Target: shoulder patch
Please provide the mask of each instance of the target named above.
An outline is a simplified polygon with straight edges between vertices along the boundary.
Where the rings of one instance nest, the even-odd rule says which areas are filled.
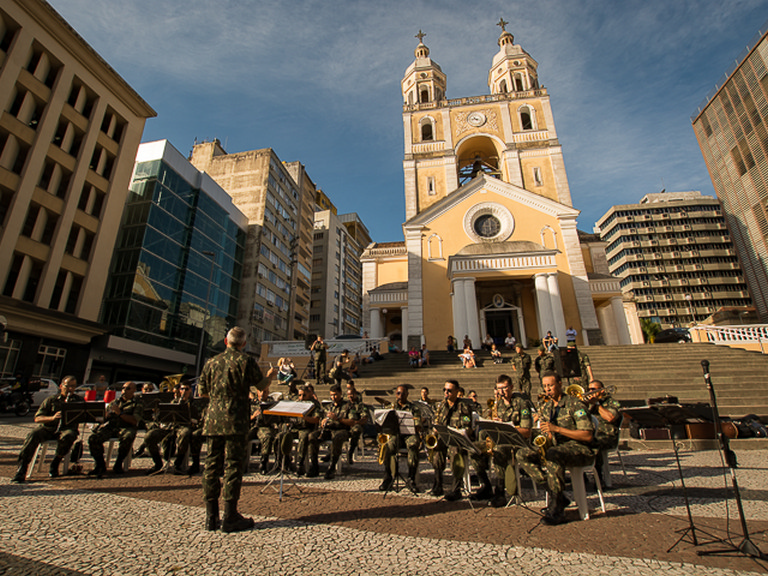
[[[580,408],[580,409],[575,412],[574,415],[575,418],[583,418],[587,416],[587,414],[585,410]]]
[[[524,416],[528,416],[530,415],[530,411],[528,408],[524,408],[521,412],[521,415]]]

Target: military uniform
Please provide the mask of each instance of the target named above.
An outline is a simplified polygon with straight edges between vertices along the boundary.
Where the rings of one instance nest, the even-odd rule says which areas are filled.
[[[594,452],[587,444],[556,433],[553,446],[547,449],[543,459],[540,450],[532,448],[519,449],[515,457],[521,468],[538,484],[546,484],[553,498],[550,504],[564,507],[562,494],[565,480],[564,475],[566,467],[586,465],[594,459]],[[555,425],[569,430],[594,431],[592,421],[587,408],[584,403],[574,396],[563,394],[559,402],[550,401],[540,404],[539,413],[541,421],[554,423]]]
[[[317,384],[323,384],[325,381],[327,354],[327,347],[324,342],[320,342],[316,340],[309,349],[313,354],[315,375]]]
[[[58,463],[71,449],[79,434],[76,425],[64,426],[60,419],[50,423],[41,424],[27,435],[18,458],[20,469],[15,478],[18,481],[23,481],[29,464],[33,458],[37,448],[41,443],[57,439],[57,444],[55,456],[56,468],[58,468]],[[68,397],[60,393],[55,396],[48,397],[43,401],[35,414],[35,418],[52,416],[61,410],[65,401],[83,401],[81,397],[71,393]]]
[[[352,406],[349,402],[342,400],[337,404],[331,404],[326,409],[326,413],[330,413],[336,415],[337,419],[328,419],[326,424],[321,434],[318,429],[318,437],[320,442],[330,440],[332,444],[331,453],[331,464],[329,468],[332,470],[342,453],[343,445],[350,438],[350,428],[341,422],[342,419],[352,419],[350,413]]]
[[[512,362],[515,368],[515,372],[517,377],[521,393],[530,398],[531,390],[531,384],[530,373],[532,362],[530,355],[523,351],[516,353],[512,356]]]
[[[619,417],[620,411],[620,403],[607,393],[594,404],[589,405],[590,414],[596,418],[598,424],[592,446],[597,451],[607,449],[614,449],[618,446],[620,421]],[[612,415],[614,419],[613,423],[607,421],[602,418],[599,412],[599,407],[602,407]]]
[[[293,418],[290,425],[295,434],[298,439],[297,449],[297,472],[300,476],[308,469],[311,476],[318,476],[319,437],[317,423],[310,423],[302,418]],[[313,407],[305,416],[311,418],[318,418],[322,419],[324,413],[322,405],[315,399],[311,400]],[[291,435],[290,440],[292,446],[293,437]],[[309,465],[307,465],[307,459],[309,456]]]
[[[204,367],[199,380],[198,394],[210,397],[202,433],[210,439],[202,483],[205,502],[217,501],[222,488],[221,477],[224,477],[224,500],[230,502],[239,500],[242,482],[242,472],[246,454],[250,404],[249,399],[250,386],[255,386],[262,391],[270,382],[263,377],[255,359],[243,352],[229,346],[226,351],[208,360]]]
[[[349,418],[353,420],[367,420],[368,412],[368,408],[363,402],[361,396],[357,394],[354,401],[349,401],[350,405]],[[353,425],[350,430],[350,444],[348,458],[349,463],[352,464],[353,455],[363,437],[364,427],[364,422]]]
[[[418,468],[419,457],[418,453],[420,449],[421,445],[418,432],[421,426],[421,410],[419,406],[407,400],[403,406],[395,402],[386,407],[393,410],[409,412],[413,415],[417,433],[412,435],[399,435],[400,443],[398,447],[397,440],[399,436],[392,434],[383,448],[383,462],[385,469],[385,482],[391,480],[397,474],[397,452],[402,447],[406,448],[407,452],[408,478],[415,488],[416,476]]]
[[[555,358],[553,354],[549,352],[536,357],[534,361],[534,365],[535,369],[539,376],[540,381],[541,379],[541,375],[548,372],[556,372],[556,362]]]
[[[570,378],[571,382],[580,385],[586,392],[590,381],[589,371],[588,369],[591,365],[588,355],[577,349],[581,377]]]
[[[97,426],[90,435],[88,442],[90,454],[94,459],[96,466],[94,470],[97,474],[104,471],[106,467],[104,459],[104,443],[115,437],[119,438],[119,446],[114,468],[116,472],[122,471],[122,463],[131,451],[136,434],[143,415],[143,403],[140,395],[134,394],[132,398],[128,399],[123,395],[118,399],[113,401],[109,406],[117,406],[120,410],[120,416],[110,411],[105,422]],[[136,424],[132,425],[123,419],[122,415],[135,417]]]
[[[248,435],[248,441],[258,438],[260,445],[260,474],[266,474],[270,471],[268,467],[269,460],[269,456],[277,446],[276,442],[280,420],[279,416],[269,415],[264,415],[262,412],[275,402],[263,403],[256,402],[252,404],[253,410],[251,422],[251,428]]]
[[[515,453],[521,447],[509,444],[497,444],[493,446],[492,454],[488,454],[485,439],[485,434],[481,434],[476,444],[481,454],[472,456],[475,468],[481,476],[484,488],[490,488],[490,483],[487,477],[487,471],[489,467],[489,460],[492,455],[496,481],[494,488],[494,496],[503,501],[505,488],[510,495],[517,494],[517,481],[513,466]],[[500,398],[497,403],[496,412],[500,421],[512,424],[517,428],[529,429],[533,427],[532,409],[533,407],[529,399],[518,393],[514,393],[508,405],[504,398]]]
[[[455,447],[448,448],[440,438],[429,457],[435,471],[435,482],[432,493],[436,495],[442,494],[443,474],[449,450],[451,454],[451,467],[453,478],[450,494],[459,495],[463,482],[463,478],[466,467],[466,452]],[[471,429],[472,407],[466,400],[459,398],[452,407],[444,400],[435,406],[433,423],[459,429]]]

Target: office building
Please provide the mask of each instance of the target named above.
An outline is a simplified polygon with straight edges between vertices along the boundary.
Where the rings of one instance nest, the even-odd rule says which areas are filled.
[[[768,322],[768,21],[747,44],[735,63],[720,79],[691,117],[694,130],[717,195],[722,204],[735,247],[738,253],[753,303],[762,322]]]
[[[83,379],[92,337],[106,332],[99,322],[100,308],[136,153],[146,120],[156,113],[44,0],[7,0],[0,5],[0,232],[0,314],[8,319],[8,341],[0,344],[0,376],[20,371],[24,376],[59,378],[69,372]]]
[[[111,332],[94,342],[91,372],[112,374],[115,379],[144,379],[158,381],[160,376],[178,373],[196,374],[198,348],[203,343],[202,360],[223,349],[226,331],[236,324],[248,219],[234,205],[227,193],[207,175],[197,170],[166,140],[141,144],[139,148],[130,189],[110,270],[110,279],[104,301],[102,320]]]
[[[614,206],[596,223],[601,239],[607,243],[606,252],[610,273],[621,278],[622,290],[634,299],[639,317],[655,321],[668,328],[702,321],[721,307],[750,306],[749,294],[719,201],[696,191],[647,194],[636,204]]]

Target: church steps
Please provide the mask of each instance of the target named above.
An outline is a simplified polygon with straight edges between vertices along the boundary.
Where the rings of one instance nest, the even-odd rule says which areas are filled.
[[[705,344],[664,344],[629,346],[591,346],[582,349],[589,357],[595,375],[608,386],[617,386],[616,397],[625,404],[642,405],[646,399],[668,395],[677,397],[683,403],[709,402],[709,396],[703,376],[701,360],[705,359],[710,362],[711,379],[717,395],[719,410],[722,415],[742,416],[747,413],[755,413],[763,417],[768,416],[768,356],[753,352]],[[494,365],[486,351],[477,351],[476,356],[481,363],[478,369],[462,369],[456,353],[433,351],[429,354],[431,366],[418,369],[409,368],[406,354],[386,354],[386,360],[364,366],[357,384],[362,389],[389,389],[406,382],[417,388],[428,386],[434,399],[442,399],[441,387],[446,379],[456,379],[467,391],[475,389],[483,402],[492,396],[497,374],[505,373],[515,377],[511,364]],[[539,380],[534,371],[532,378],[534,396],[540,392]],[[534,359],[536,350],[527,350]],[[504,351],[505,358],[510,358],[511,352]]]

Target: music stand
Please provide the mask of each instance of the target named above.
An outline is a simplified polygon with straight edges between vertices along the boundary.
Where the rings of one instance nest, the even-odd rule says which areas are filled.
[[[434,424],[433,428],[435,432],[447,448],[453,447],[460,451],[466,452],[467,460],[465,463],[465,471],[469,465],[468,457],[471,454],[479,455],[481,452],[469,438],[466,434],[466,430],[453,428],[445,425]],[[464,486],[463,491],[469,496],[471,492],[469,486]],[[471,507],[474,511],[474,506],[471,499],[467,498]],[[462,479],[462,485],[464,484]]]
[[[400,449],[402,436],[412,435],[416,434],[415,421],[412,413],[402,410],[388,409],[374,411],[374,420],[378,427],[380,434],[385,434],[395,437],[395,467],[393,475],[393,484],[384,491],[384,499],[391,490],[398,494],[401,489],[400,481],[405,485],[405,481],[400,472]],[[389,465],[389,462],[384,462],[385,467]]]
[[[274,416],[278,418],[301,418],[315,406],[310,402],[279,401],[261,412],[265,415]],[[285,455],[279,455],[280,462],[279,489],[277,489],[279,496],[279,502],[282,502],[283,496],[288,490],[285,486],[286,481],[301,493],[303,493],[302,489],[297,483],[297,477],[294,477],[290,470],[285,468]],[[267,488],[271,487],[276,489],[271,485],[279,479],[275,475],[264,487],[261,491],[262,494]]]
[[[190,404],[166,403],[158,402],[156,409],[155,422],[159,424],[168,424],[171,428],[177,426],[192,426]],[[170,459],[164,463],[163,467],[159,470],[150,474],[152,476],[173,472]]]
[[[141,394],[142,403],[144,411],[154,411],[160,403],[171,403],[174,397],[174,392],[148,392]]]
[[[696,529],[691,512],[690,503],[679,456],[679,448],[678,443],[673,437],[672,426],[677,424],[689,417],[698,418],[695,414],[689,416],[685,408],[677,404],[655,404],[651,406],[622,409],[622,414],[636,421],[642,428],[666,428],[669,432],[683,494],[689,524],[687,528],[675,531],[680,534],[680,538],[667,550],[667,554],[684,540],[690,532],[691,542],[694,546],[698,546],[698,540],[696,534]],[[711,534],[706,534],[711,537]]]
[[[62,427],[78,426],[85,423],[103,423],[105,419],[105,403],[102,401],[70,401],[61,404],[62,419]]]

